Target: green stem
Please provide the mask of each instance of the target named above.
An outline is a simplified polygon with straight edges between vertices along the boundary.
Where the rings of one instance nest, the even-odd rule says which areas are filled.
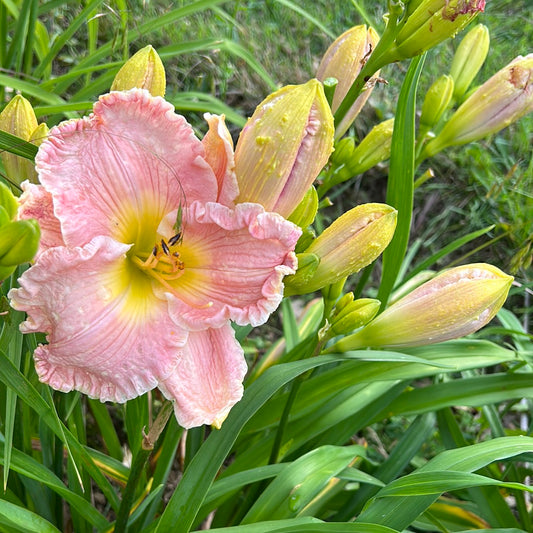
[[[141,448],[137,452],[133,460],[128,479],[117,515],[114,529],[114,533],[124,533],[127,528],[127,523],[139,481],[144,470],[145,465],[158,438],[166,425],[172,411],[173,407],[171,402],[166,402],[161,409],[148,434],[144,436]]]

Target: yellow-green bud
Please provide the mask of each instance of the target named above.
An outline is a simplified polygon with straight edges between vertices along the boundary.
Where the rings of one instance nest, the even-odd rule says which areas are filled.
[[[0,114],[0,129],[18,137],[26,141],[31,141],[33,135],[38,127],[37,119],[34,111],[29,101],[20,95],[15,95]],[[2,150],[1,157],[7,177],[15,183],[19,184],[26,179],[36,182],[37,176],[33,162],[27,159]]]
[[[122,67],[117,74],[111,86],[111,91],[125,91],[134,88],[139,88],[148,90],[154,96],[164,96],[166,88],[166,83],[165,70],[162,62],[158,54],[152,46],[148,45],[134,54]]]
[[[303,253],[297,253],[296,255],[298,262],[298,267],[297,272],[293,275],[287,276],[284,278],[285,290],[285,295],[300,294],[298,287],[305,286],[311,280],[319,265],[320,261],[319,257],[314,254],[305,252]]]
[[[438,123],[442,115],[447,108],[452,98],[454,87],[454,82],[452,77],[447,75],[441,75],[431,86],[427,92],[422,107],[420,121],[421,129],[429,130]]]
[[[368,265],[378,257],[389,243],[395,230],[397,213],[395,209],[385,204],[370,203],[358,206],[345,213],[331,224],[326,230],[313,241],[307,250],[307,253],[316,255],[320,261],[311,278],[300,279],[292,276],[285,277],[288,294],[300,294],[309,293],[336,282]]]
[[[338,80],[332,103],[332,111],[336,111],[358,75],[366,60],[379,41],[379,37],[376,31],[371,27],[367,29],[366,25],[358,25],[345,32],[333,42],[324,55],[317,71],[317,78],[322,81],[332,77]],[[364,91],[356,100],[344,118],[337,126],[335,132],[335,139],[341,138],[352,123],[369,97],[375,81],[371,80]],[[377,72],[373,78],[377,78]]]
[[[305,252],[310,245],[316,237],[316,233],[314,231],[312,227],[302,228],[302,233],[296,245],[295,250],[296,254]]]
[[[470,85],[482,66],[488,54],[490,42],[489,30],[486,26],[479,24],[468,32],[459,45],[453,58],[450,70],[450,75],[454,81],[454,89],[453,96],[456,101],[461,100],[467,91]]]
[[[333,117],[321,83],[314,79],[302,85],[284,87],[269,96],[258,106],[240,134],[235,153],[235,170],[240,192],[236,202],[252,202],[262,204],[267,211],[277,212],[286,217],[290,215],[302,200],[311,185],[327,162],[333,148]]]
[[[395,48],[392,52],[391,59],[395,60],[413,57],[433,47],[448,38],[453,36],[467,25],[479,12],[484,10],[485,0],[422,0],[413,11],[409,9],[410,14],[395,39]]]
[[[449,146],[460,145],[481,139],[502,129],[533,110],[533,53],[524,57],[520,56],[494,75],[465,100],[448,121],[436,138],[427,144],[423,153],[423,157],[429,157]]]
[[[14,218],[17,212],[18,208],[18,202],[16,198],[12,193],[10,189],[4,183],[0,182],[0,204],[6,211],[8,215],[10,220]]]
[[[10,222],[0,227],[0,267],[7,267],[15,266],[30,261],[36,254],[38,247],[40,234],[40,230],[37,221],[32,219]]]
[[[355,147],[355,140],[351,137],[346,137],[336,142],[334,151],[331,156],[330,160],[334,165],[339,166],[343,164],[347,164],[352,158],[353,151]]]
[[[491,320],[504,303],[513,280],[513,278],[495,267],[487,264],[472,264],[449,269],[423,284],[390,306],[367,326],[352,335],[346,337],[327,350],[328,352],[345,351],[369,347],[402,347],[426,345],[461,337],[477,331]]]
[[[361,327],[367,324],[375,317],[379,310],[380,306],[380,301],[375,299],[363,298],[351,302],[346,305],[337,313],[333,316],[330,328],[331,336],[343,335]]]
[[[394,125],[394,117],[376,125],[372,129],[355,148],[352,155],[352,159],[348,165],[348,168],[352,175],[361,174],[379,163],[389,158],[391,149],[392,136]]]
[[[311,186],[306,193],[302,200],[287,219],[303,229],[307,228],[314,221],[318,208],[318,197],[317,192],[314,186]]]

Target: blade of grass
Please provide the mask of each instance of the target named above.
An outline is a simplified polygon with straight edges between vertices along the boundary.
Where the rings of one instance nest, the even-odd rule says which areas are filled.
[[[23,54],[21,55],[22,63],[22,70],[26,75],[30,75],[33,65],[33,51],[35,39],[37,15],[38,0],[32,0],[30,6],[28,16],[26,39]]]
[[[80,13],[70,22],[68,26],[60,35],[56,37],[53,44],[48,53],[41,61],[34,71],[33,76],[36,78],[40,78],[48,66],[56,57],[58,53],[68,42],[79,28],[83,25],[87,23],[87,20],[93,11],[101,4],[103,0],[92,0],[87,3]]]
[[[31,5],[32,0],[23,0],[20,11],[16,19],[16,24],[11,43],[7,52],[5,60],[5,68],[12,70],[16,72],[20,72],[21,68],[24,51],[24,42],[25,42],[28,29],[30,13],[31,13]]]
[[[40,516],[28,510],[5,500],[0,499],[0,522],[7,526],[16,527],[18,531],[41,533],[61,533],[58,529],[49,522]]]
[[[485,234],[490,231],[496,226],[491,225],[479,230],[472,232],[453,241],[424,261],[420,263],[410,272],[405,280],[406,281],[422,271],[427,269],[432,266],[438,261],[471,241]]]
[[[14,135],[0,130],[0,150],[5,150],[12,153],[33,161],[38,150],[36,146]]]
[[[318,28],[332,39],[336,39],[337,35],[336,33],[331,31],[325,26],[317,19],[311,15],[303,8],[295,4],[289,0],[274,0],[278,3],[294,11],[310,22]]]
[[[12,452],[12,459],[11,466],[13,470],[24,476],[44,484],[58,494],[90,522],[94,526],[101,530],[109,526],[109,522],[84,498],[76,494],[65,486],[63,482],[47,468],[31,457],[17,450],[15,448]],[[0,448],[5,448],[6,444],[0,439]]]
[[[65,444],[73,451],[76,460],[84,466],[102,491],[113,508],[118,510],[119,500],[112,486],[102,473],[91,460],[90,456],[59,419],[54,407],[45,400],[21,372],[14,367],[3,351],[0,351],[0,380],[9,388],[13,388],[21,400],[28,404]]]
[[[198,0],[193,2],[172,10],[162,16],[158,16],[141,23],[129,32],[129,39],[131,44],[141,37],[145,38],[152,33],[168,25],[174,24],[181,18],[204,11],[228,0]],[[71,69],[72,74],[79,71],[79,70],[96,63],[101,60],[108,58],[112,53],[114,42],[111,40],[99,47],[95,53],[85,59],[80,61],[77,66]],[[60,94],[67,90],[72,81],[68,80],[56,87],[56,91]]]
[[[415,143],[415,115],[417,86],[425,59],[425,55],[413,58],[401,88],[397,106],[392,140],[389,175],[387,187],[386,203],[397,209],[398,213],[396,230],[393,239],[383,254],[383,268],[381,282],[377,297],[382,303],[382,310],[386,307],[390,294],[393,289],[407,249],[409,238],[413,206],[414,181]]]

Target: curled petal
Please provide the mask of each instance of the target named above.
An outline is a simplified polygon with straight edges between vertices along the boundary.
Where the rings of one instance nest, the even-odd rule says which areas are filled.
[[[166,311],[167,303],[155,297],[147,284],[146,291],[132,291],[125,255],[129,247],[105,237],[98,237],[82,248],[53,247],[42,254],[36,264],[24,273],[20,279],[20,288],[11,290],[9,294],[13,308],[28,313],[27,320],[20,325],[23,332],[46,332],[48,344],[37,347],[34,356],[40,380],[61,391],[77,390],[104,401],[124,402],[155,387],[160,379],[170,375],[178,361],[179,350],[186,341],[187,333],[173,323]]]
[[[64,246],[63,236],[62,238],[60,223],[54,213],[52,196],[42,186],[33,184],[28,181],[22,182],[23,193],[20,198],[20,206],[18,212],[18,217],[20,220],[31,219],[36,219],[39,224],[41,232],[41,237],[37,257],[49,248],[57,246]]]
[[[139,234],[154,232],[163,216],[180,206],[197,200],[214,201],[217,195],[217,183],[212,171],[204,158],[204,148],[182,116],[175,115],[171,104],[139,88],[126,92],[114,92],[100,97],[91,117],[67,122],[51,130],[49,139],[42,144],[36,159],[40,182],[53,195],[56,216],[60,219],[65,242],[69,246],[82,246],[98,235],[110,236],[121,242],[145,245],[136,241]]]
[[[195,427],[204,424],[210,424],[219,428],[234,404],[239,401],[243,393],[242,382],[247,370],[242,348],[235,339],[232,327],[227,323],[220,328],[191,332],[182,356],[173,373],[166,379],[159,382],[159,387],[167,398],[175,401],[175,413],[180,425],[186,428]]]
[[[239,191],[234,169],[235,165],[233,147],[233,141],[224,121],[224,115],[219,116],[206,113],[204,116],[209,126],[209,130],[202,141],[205,149],[205,154],[206,160],[213,170],[218,182],[218,193],[217,202],[228,206],[232,206],[234,201],[237,196]]]
[[[206,326],[219,327],[229,319],[241,325],[247,324],[258,325],[266,321],[270,313],[278,307],[283,295],[283,276],[293,273],[297,265],[293,250],[301,232],[299,228],[275,213],[268,213],[258,204],[238,204],[235,210],[213,203],[204,204],[194,203],[188,211],[183,240],[183,251],[184,273],[174,284],[175,294],[166,293],[171,302],[170,311],[176,321],[182,321],[191,329],[202,329]],[[176,216],[170,213],[160,228],[162,235],[169,235],[172,231],[170,227]]]

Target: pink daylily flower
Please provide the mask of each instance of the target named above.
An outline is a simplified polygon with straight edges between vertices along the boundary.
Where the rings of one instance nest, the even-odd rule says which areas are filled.
[[[20,288],[9,291],[13,307],[27,313],[22,332],[46,332],[48,344],[37,347],[34,356],[40,380],[61,391],[77,390],[104,401],[124,402],[156,387],[174,402],[177,419],[186,428],[210,423],[218,427],[242,395],[246,363],[230,323],[260,325],[276,309],[283,295],[283,276],[294,273],[297,263],[293,251],[301,230],[276,213],[266,212],[261,205],[250,203],[232,204],[239,191],[234,173],[231,141],[225,137],[220,117],[209,117],[210,132],[202,145],[183,117],[176,115],[170,103],[139,88],[126,92],[113,92],[99,98],[90,117],[64,123],[50,131],[50,138],[40,146],[36,162],[40,185],[26,185],[19,218],[36,217],[43,226],[43,239],[36,262],[20,277]]]

